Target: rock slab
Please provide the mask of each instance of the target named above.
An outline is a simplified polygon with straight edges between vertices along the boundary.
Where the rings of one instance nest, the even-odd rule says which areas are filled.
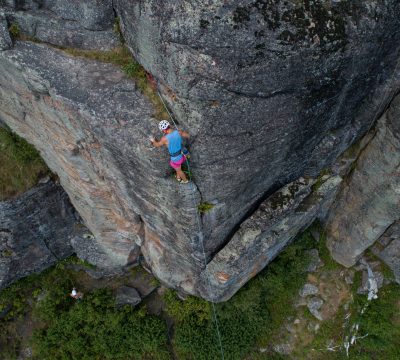
[[[77,220],[75,211],[70,203],[67,195],[59,185],[51,182],[37,186],[21,196],[4,202],[0,202],[0,289],[15,281],[30,274],[39,272],[74,253],[70,241],[71,236],[79,234],[79,224]]]
[[[377,122],[375,135],[360,155],[353,170],[329,214],[327,222],[327,244],[334,259],[345,266],[351,266],[355,264],[365,250],[376,242],[393,223],[399,219],[400,209],[400,175],[399,171],[400,165],[400,95],[392,101],[390,108]]]

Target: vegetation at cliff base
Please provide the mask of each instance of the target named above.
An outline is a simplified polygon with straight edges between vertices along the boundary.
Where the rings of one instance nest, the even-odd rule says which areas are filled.
[[[120,308],[116,307],[112,289],[106,288],[92,290],[85,288],[83,273],[71,270],[67,265],[72,262],[82,264],[74,258],[70,258],[38,275],[33,275],[22,279],[0,292],[0,312],[5,314],[0,320],[0,359],[16,359],[21,348],[28,346],[32,348],[34,359],[133,359],[169,359],[170,355],[167,349],[167,331],[165,320],[147,313],[145,306],[134,308],[126,305]],[[30,339],[22,339],[19,328],[25,323],[28,318],[33,335]],[[78,302],[68,295],[74,285],[84,292],[84,298]]]
[[[115,301],[110,290],[100,289],[86,295],[82,301],[76,301],[65,296],[68,291],[65,287],[63,294],[49,289],[43,300],[38,304],[37,313],[46,323],[45,328],[36,330],[32,339],[34,354],[41,359],[161,359],[168,359],[169,355],[166,348],[166,324],[156,316],[146,314],[145,307],[137,310],[128,305],[120,309],[116,308]]]
[[[114,291],[126,280],[115,278],[105,286],[99,286],[101,281],[92,279],[85,272],[73,270],[72,264],[87,265],[75,257],[63,261],[38,275],[33,275],[22,279],[0,292],[0,359],[17,359],[22,349],[30,348],[34,359],[146,359],[212,360],[221,358],[219,342],[214,317],[216,314],[225,359],[238,360],[318,359],[335,360],[347,358],[343,346],[346,336],[350,336],[353,323],[359,325],[358,340],[349,350],[351,359],[400,359],[400,285],[389,282],[379,290],[378,299],[368,302],[365,295],[356,294],[361,284],[361,272],[356,272],[351,289],[333,317],[320,322],[319,331],[297,328],[300,339],[303,331],[311,331],[312,335],[307,342],[297,341],[294,348],[289,356],[278,354],[274,346],[285,342],[283,330],[303,312],[307,322],[314,329],[316,320],[304,306],[293,306],[299,298],[299,291],[306,281],[310,281],[310,274],[307,270],[310,263],[309,249],[318,249],[323,264],[317,272],[313,272],[311,276],[317,278],[331,273],[334,277],[344,269],[334,264],[323,242],[324,234],[317,240],[307,230],[290,245],[264,270],[251,280],[228,301],[215,304],[215,315],[212,304],[202,299],[190,296],[182,301],[174,290],[166,290],[162,296],[156,291],[153,296],[161,307],[160,312],[154,313],[146,299],[137,307],[116,307]],[[85,294],[80,302],[69,297],[69,293],[74,285]],[[125,276],[134,276],[139,268]],[[334,347],[335,351],[326,350],[330,346]]]
[[[39,152],[30,144],[7,128],[0,126],[0,166],[1,170],[0,175],[0,201],[7,199],[22,193],[34,186],[40,178],[49,173],[48,169],[44,162],[41,158]]]

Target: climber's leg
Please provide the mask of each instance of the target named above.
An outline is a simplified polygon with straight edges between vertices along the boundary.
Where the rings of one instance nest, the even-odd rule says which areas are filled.
[[[188,181],[185,173],[182,170],[180,165],[179,168],[175,168],[176,174],[177,174],[177,178],[180,178],[181,179],[183,183],[187,183]]]
[[[176,176],[178,181],[185,183],[189,182],[188,181],[187,178],[185,174],[182,170],[181,165],[186,161],[185,156],[182,156],[179,160],[175,162],[171,160],[170,163],[171,167],[173,167],[176,172]]]

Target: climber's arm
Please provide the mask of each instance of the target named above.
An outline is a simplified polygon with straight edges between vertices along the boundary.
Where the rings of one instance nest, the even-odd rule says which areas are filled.
[[[167,145],[167,140],[165,136],[163,136],[160,140],[160,141],[155,140],[157,139],[152,138],[151,140],[152,144],[156,147],[160,147],[164,145]]]

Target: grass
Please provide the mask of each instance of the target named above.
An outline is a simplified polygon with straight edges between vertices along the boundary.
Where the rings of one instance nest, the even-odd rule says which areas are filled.
[[[198,208],[199,212],[203,214],[211,210],[214,206],[214,205],[207,202],[203,202],[198,205]]]
[[[0,166],[1,170],[0,175],[0,201],[8,199],[20,194],[33,187],[41,177],[51,173],[40,156],[39,152],[30,144],[7,128],[0,127]]]

